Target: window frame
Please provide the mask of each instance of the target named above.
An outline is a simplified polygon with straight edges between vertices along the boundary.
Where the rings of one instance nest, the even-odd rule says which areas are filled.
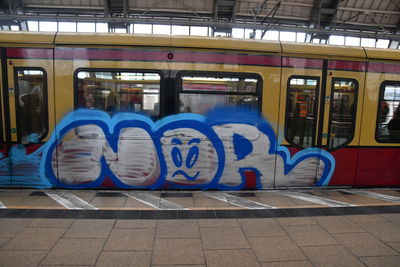
[[[73,76],[73,82],[74,104],[74,110],[75,110],[82,107],[77,106],[79,102],[78,99],[78,74],[80,71],[105,72],[128,72],[151,73],[155,73],[159,75],[160,75],[160,79],[159,100],[159,119],[160,119],[165,116],[164,115],[164,104],[162,100],[163,99],[164,91],[164,83],[165,81],[163,72],[161,70],[149,69],[141,69],[121,68],[78,68],[74,71]],[[107,111],[103,110],[101,110],[105,112]]]
[[[316,88],[317,88],[316,96],[316,100],[314,104],[314,109],[316,112],[315,124],[312,130],[313,133],[312,138],[312,143],[311,147],[316,147],[317,134],[316,131],[318,123],[318,115],[319,111],[318,108],[320,100],[319,100],[321,88],[320,89],[321,81],[321,77],[317,76],[296,75],[292,75],[287,78],[286,94],[285,113],[284,134],[284,138],[291,146],[302,149],[310,148],[308,147],[303,147],[294,143],[293,142],[293,141],[289,139],[287,135],[288,131],[287,132],[288,117],[289,119],[288,112],[289,107],[288,103],[289,97],[289,93],[290,81],[293,79],[313,79],[317,80]]]
[[[329,151],[333,151],[341,148],[347,145],[353,141],[354,140],[356,124],[357,111],[358,103],[358,93],[359,85],[358,80],[357,80],[353,78],[347,78],[333,77],[331,81],[331,92],[329,108],[328,129],[327,134],[328,132],[327,141],[327,150]],[[352,135],[350,140],[339,146],[332,148],[330,148],[331,133],[331,127],[332,115],[332,111],[334,96],[334,85],[336,80],[345,81],[350,81],[355,83],[354,96],[355,96],[354,107],[354,112],[352,120]]]
[[[387,85],[396,85],[400,86],[400,81],[386,80],[380,84],[380,85],[378,101],[376,116],[375,133],[375,141],[378,143],[386,144],[384,143],[391,144],[400,144],[400,141],[393,141],[389,140],[387,141],[383,141],[378,138],[378,132],[379,120],[380,108],[380,104],[383,100],[384,96],[384,89],[386,86]]]
[[[17,134],[17,142],[22,144],[21,129],[20,109],[19,96],[20,96],[19,91],[20,90],[18,80],[18,71],[23,70],[37,70],[43,72],[44,82],[44,86],[45,94],[43,94],[44,106],[45,106],[44,115],[45,130],[42,136],[38,139],[38,143],[39,142],[46,138],[49,132],[49,118],[48,113],[49,115],[48,96],[48,80],[47,71],[42,67],[30,67],[25,66],[21,67],[15,67],[13,75],[14,75],[14,85],[15,91],[14,95],[15,107],[16,116]],[[33,144],[29,142],[23,145]]]
[[[257,112],[261,112],[262,108],[262,100],[263,84],[263,80],[261,75],[257,73],[233,72],[223,72],[201,71],[189,71],[186,70],[178,72],[175,78],[176,83],[175,102],[175,108],[174,113],[179,115],[180,111],[179,107],[180,95],[181,93],[192,94],[198,94],[221,95],[250,95],[257,96]],[[191,90],[183,90],[183,76],[190,76],[190,75],[194,76],[203,77],[211,76],[225,78],[252,78],[257,80],[256,90],[254,93],[242,92],[221,92],[217,91]]]

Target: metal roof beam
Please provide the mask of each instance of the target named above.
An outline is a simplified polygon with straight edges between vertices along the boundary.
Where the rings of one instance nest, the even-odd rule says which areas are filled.
[[[219,27],[224,28],[228,27],[232,28],[234,27],[252,29],[258,29],[262,30],[265,29],[265,25],[251,23],[229,22],[219,22],[208,20],[184,20],[186,21],[179,20],[148,18],[142,18],[130,17],[126,18],[110,17],[109,18],[99,17],[95,18],[91,17],[78,17],[48,16],[24,15],[12,15],[0,14],[0,20],[34,20],[63,21],[86,22],[97,22],[116,23],[120,22],[131,23],[164,24],[175,25],[200,26],[209,27]],[[400,35],[397,35],[385,32],[356,32],[358,31],[351,32],[337,29],[335,30],[328,30],[313,28],[279,25],[274,25],[277,30],[303,32],[311,34],[331,34],[352,36],[370,38],[386,38],[396,40],[400,40]]]

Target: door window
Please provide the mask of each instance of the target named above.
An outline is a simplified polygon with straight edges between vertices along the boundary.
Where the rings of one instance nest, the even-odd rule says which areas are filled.
[[[384,143],[400,143],[400,82],[384,82],[381,86],[380,96],[379,100],[378,111],[377,125],[376,132],[376,141]]]
[[[358,86],[357,82],[355,80],[334,78],[332,84],[331,109],[330,113],[328,141],[329,143],[329,149],[337,148],[351,142],[354,136],[355,123],[357,90]]]
[[[19,141],[23,144],[37,142],[46,136],[48,130],[47,103],[47,87],[46,74],[44,70],[35,68],[29,69],[15,69],[16,91],[15,97],[17,110],[17,132]]]
[[[292,76],[288,79],[286,113],[285,132],[285,138],[289,143],[301,148],[312,147],[315,136],[314,134],[316,126],[317,116],[317,104],[319,83],[319,79],[315,77]]]

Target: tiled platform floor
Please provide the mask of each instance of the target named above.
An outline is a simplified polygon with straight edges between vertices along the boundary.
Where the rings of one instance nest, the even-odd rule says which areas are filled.
[[[148,220],[84,219],[44,219],[0,218],[0,266],[53,266],[57,265],[80,266],[253,266],[400,266],[400,214],[376,214],[374,215],[361,215],[249,219]]]
[[[110,196],[94,191],[68,191],[100,210],[69,210],[46,195],[30,190],[5,190],[0,192],[0,201],[6,208],[0,210],[0,266],[179,266],[396,266],[400,266],[400,205],[396,201],[400,194],[396,189],[369,189],[365,191],[396,197],[390,201],[332,190],[313,190],[306,193],[357,205],[349,207],[331,207],[282,195],[278,192],[254,191],[239,197],[273,206],[277,209],[249,209],[211,198],[200,192],[178,196],[173,192],[168,197],[168,192],[146,192],[167,200],[190,210],[159,210],[142,202],[136,206],[126,203],[135,199],[109,192]],[[147,215],[158,214],[156,219],[124,219],[122,215],[142,213]],[[199,219],[176,219],[180,212],[197,212]],[[212,213],[215,219],[203,219]],[[110,219],[100,219],[105,213]],[[225,216],[230,219],[220,219]],[[262,218],[266,214],[269,218]]]

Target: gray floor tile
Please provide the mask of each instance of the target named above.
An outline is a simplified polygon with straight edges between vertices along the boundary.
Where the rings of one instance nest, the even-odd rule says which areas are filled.
[[[282,236],[286,235],[286,233],[282,227],[277,223],[276,219],[271,218],[261,219],[257,219],[251,218],[249,219],[240,219],[238,220],[246,236]]]
[[[305,225],[311,225],[316,224],[318,223],[311,218],[309,217],[291,217],[289,218],[278,218],[276,219],[280,225],[284,226],[288,226]]]
[[[400,242],[398,243],[386,243],[386,244],[395,250],[399,253],[400,253]]]
[[[314,264],[317,266],[364,266],[362,262],[361,262],[352,254],[342,246],[321,246],[317,247],[303,247],[301,248],[303,251],[312,262]]]
[[[201,228],[200,231],[204,249],[230,249],[247,248],[251,248],[247,241],[245,236],[240,228]]]
[[[266,262],[262,263],[261,267],[310,267],[315,266],[309,261],[280,261],[278,262]]]
[[[326,231],[322,227],[318,225],[306,225],[304,226],[285,226],[286,229],[289,235],[294,241],[299,246],[314,246],[331,245],[335,245],[339,243]]]
[[[330,233],[342,233],[361,232],[365,232],[365,228],[364,230],[360,225],[355,223],[351,221],[345,216],[323,216],[319,217],[313,217],[313,219],[317,222]]]
[[[252,267],[261,266],[257,259],[254,253],[250,248],[245,250],[208,250],[204,251],[205,256],[207,265],[207,267],[217,267],[221,266],[238,267]]]
[[[400,214],[381,214],[378,216],[380,216],[387,221],[389,221],[395,224],[400,225]]]
[[[157,223],[156,234],[156,238],[200,238],[200,234],[198,224],[196,220],[158,220]]]
[[[9,238],[0,238],[0,248],[9,241]]]
[[[153,228],[146,229],[113,229],[105,245],[104,250],[119,250],[123,251],[134,250],[151,250],[153,246],[154,235],[155,229]]]
[[[145,228],[155,228],[156,226],[156,220],[139,220],[119,219],[121,220],[117,220],[114,226],[114,228],[138,228],[136,229]]]
[[[104,251],[100,255],[96,267],[110,267],[108,266],[116,267],[135,266],[139,267],[143,267],[150,266],[151,260],[151,252],[136,251],[136,252],[131,251],[127,252]]]
[[[368,233],[346,233],[344,234],[334,234],[334,237],[348,249],[357,256],[381,256],[394,255],[398,255],[398,253],[390,247],[376,238],[372,235]]]
[[[391,223],[366,223],[362,224],[359,224],[367,231],[375,236],[381,240],[385,242],[400,242],[400,225],[398,225]]]
[[[9,238],[13,237],[25,227],[27,227],[32,221],[32,219],[7,219],[1,218],[0,221],[0,238]]]
[[[36,218],[38,219],[33,219],[33,220],[29,225],[29,227],[50,228],[66,228],[70,227],[74,220],[75,219],[61,219],[43,218]]]
[[[355,223],[366,223],[381,222],[385,222],[385,219],[378,215],[374,215],[370,214],[368,215],[350,215],[345,217],[349,219],[349,220]]]
[[[299,248],[298,248],[290,238],[286,236],[277,236],[273,237],[249,237],[249,241],[259,261],[281,261],[302,260],[306,260],[306,258]]]
[[[93,265],[95,264],[103,246],[105,241],[104,239],[61,239],[52,249],[45,258],[42,263],[44,265],[84,265]]]
[[[198,219],[198,223],[201,228],[215,228],[226,227],[230,228],[231,227],[239,227],[238,220],[236,219]]]
[[[152,259],[152,264],[155,265],[172,264],[205,264],[203,252],[200,239],[157,239],[155,242]]]
[[[0,251],[0,266],[14,267],[22,267],[27,266],[25,267],[37,266],[45,255],[46,255],[47,251]]]
[[[400,256],[383,256],[385,257],[379,256],[381,257],[362,257],[361,259],[367,266],[372,267],[378,267],[382,266],[387,267],[398,267],[400,262]]]
[[[115,220],[80,219],[75,220],[64,236],[64,238],[107,238],[115,222]]]
[[[28,250],[32,251],[37,250],[49,250],[61,237],[66,230],[63,228],[25,228],[1,248],[3,250]]]

